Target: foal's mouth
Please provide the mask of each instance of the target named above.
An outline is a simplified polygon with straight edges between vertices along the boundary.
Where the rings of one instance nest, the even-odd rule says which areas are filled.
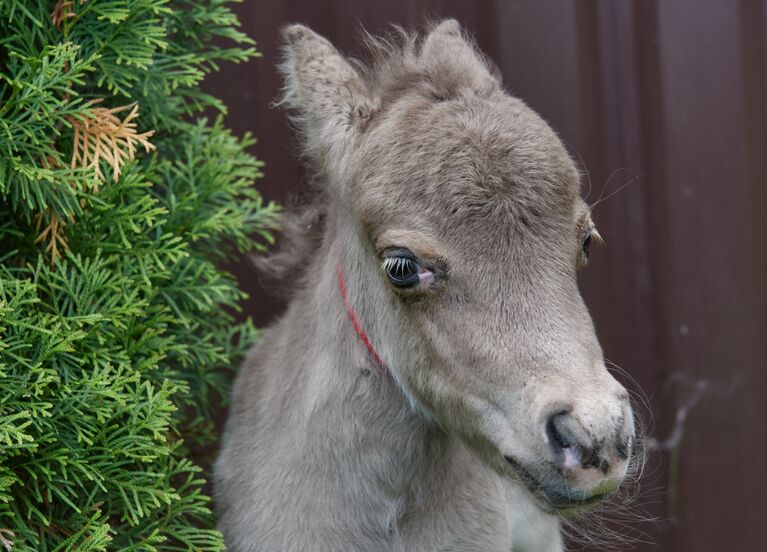
[[[512,468],[519,478],[531,492],[535,496],[547,507],[562,515],[575,514],[583,512],[596,505],[612,494],[612,491],[599,493],[587,496],[580,492],[562,492],[542,483],[539,479],[534,476],[519,462],[512,457],[504,456],[505,460]]]

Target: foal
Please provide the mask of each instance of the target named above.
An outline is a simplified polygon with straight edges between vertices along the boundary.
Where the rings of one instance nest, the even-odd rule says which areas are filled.
[[[614,491],[623,481],[634,444],[633,416],[625,389],[607,372],[591,320],[577,288],[576,272],[585,262],[594,228],[586,205],[579,197],[579,175],[557,136],[538,115],[503,90],[497,73],[450,19],[421,37],[403,33],[397,40],[367,39],[373,60],[368,66],[349,63],[328,41],[299,24],[285,28],[284,104],[292,109],[307,159],[323,181],[320,236],[287,270],[301,275],[286,312],[250,354],[235,384],[232,408],[215,472],[217,506],[227,545],[233,551],[465,551],[562,550],[556,513],[584,509]]]

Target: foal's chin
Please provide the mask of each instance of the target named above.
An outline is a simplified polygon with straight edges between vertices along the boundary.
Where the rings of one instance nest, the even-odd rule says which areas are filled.
[[[509,471],[508,476],[524,486],[542,510],[548,513],[563,517],[574,517],[587,512],[593,509],[605,500],[616,494],[624,479],[624,474],[605,477],[601,477],[595,474],[589,474],[590,484],[585,488],[578,485],[574,480],[574,474],[568,473],[559,466],[551,464],[545,464],[536,468],[528,467],[508,456],[504,456],[505,464]]]

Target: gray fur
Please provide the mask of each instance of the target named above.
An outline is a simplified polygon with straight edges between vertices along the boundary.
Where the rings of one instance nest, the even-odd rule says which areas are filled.
[[[215,472],[216,506],[228,547],[235,551],[509,551],[552,551],[563,549],[552,497],[579,499],[615,489],[625,475],[627,459],[618,457],[619,446],[631,448],[633,419],[624,390],[606,371],[590,317],[577,289],[576,270],[583,262],[581,240],[592,220],[579,194],[579,175],[556,134],[532,110],[503,91],[498,74],[451,19],[431,28],[423,38],[403,31],[385,40],[367,37],[372,63],[349,62],[326,40],[300,24],[285,28],[284,98],[303,141],[305,157],[323,181],[322,204],[310,217],[323,232],[319,242],[294,237],[297,254],[283,253],[273,266],[302,273],[287,310],[250,353],[235,384],[232,407]],[[389,247],[407,247],[423,261],[443,270],[442,278],[413,290],[395,290],[380,267]],[[598,443],[603,468],[568,466],[554,456],[545,421],[556,411],[568,412],[567,427],[581,442]],[[389,372],[380,375],[352,327],[341,300],[335,271],[340,262],[346,279],[349,299]]]

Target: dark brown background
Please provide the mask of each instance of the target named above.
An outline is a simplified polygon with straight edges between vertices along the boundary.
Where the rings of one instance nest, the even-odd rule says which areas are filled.
[[[458,18],[501,69],[507,90],[524,99],[555,127],[591,177],[590,202],[633,182],[595,208],[594,216],[608,244],[595,251],[581,282],[607,356],[635,378],[649,400],[650,431],[664,450],[651,451],[641,501],[658,522],[639,524],[652,544],[634,544],[630,550],[681,551],[767,551],[767,289],[767,258],[763,241],[767,236],[767,55],[765,48],[767,2],[723,0],[548,0],[464,2],[456,0],[341,0],[322,2],[276,0],[247,2],[237,7],[245,30],[258,41],[263,58],[241,66],[226,66],[206,84],[231,107],[227,122],[237,132],[253,131],[260,140],[254,151],[266,162],[266,177],[257,183],[267,198],[283,202],[301,188],[302,171],[296,162],[295,143],[282,112],[268,106],[278,93],[279,81],[275,71],[279,27],[287,22],[303,22],[329,38],[345,53],[359,53],[359,24],[373,32],[385,31],[391,22],[411,26],[430,16]],[[233,269],[252,296],[246,307],[259,324],[267,324],[282,308],[278,300],[260,286],[254,271],[245,260]]]

